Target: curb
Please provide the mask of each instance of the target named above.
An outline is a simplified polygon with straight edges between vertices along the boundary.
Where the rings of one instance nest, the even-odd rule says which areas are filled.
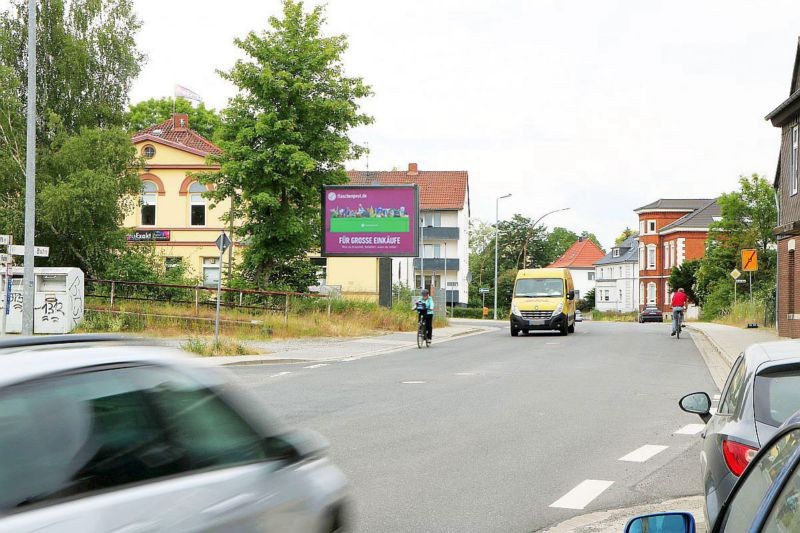
[[[735,361],[736,357],[731,358],[729,354],[714,340],[712,336],[707,333],[700,328],[698,328],[692,325],[685,326],[693,332],[700,333],[704,338],[714,349],[728,364],[729,367],[731,367]]]
[[[300,357],[288,357],[257,359],[242,361],[227,362],[221,361],[216,363],[216,366],[238,366],[255,365],[278,364],[291,362],[296,363],[321,362],[350,361],[407,350],[416,347],[416,343],[410,343],[402,345],[395,346],[349,356],[345,356],[322,359],[303,359]],[[438,340],[435,344],[440,344],[473,336],[484,334],[492,331],[496,328],[475,328],[475,329]]]

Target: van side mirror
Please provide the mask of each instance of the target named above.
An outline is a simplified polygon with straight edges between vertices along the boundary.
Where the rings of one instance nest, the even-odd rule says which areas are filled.
[[[570,300],[570,301],[575,299],[575,292],[574,290],[570,290],[567,294],[567,299]]]
[[[636,517],[629,521],[624,530],[625,533],[696,533],[696,526],[694,517],[690,513],[682,512],[668,512]]]

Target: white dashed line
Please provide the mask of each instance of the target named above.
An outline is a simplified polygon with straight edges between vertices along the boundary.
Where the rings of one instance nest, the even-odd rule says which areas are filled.
[[[583,509],[603,492],[610,487],[613,483],[612,481],[594,480],[585,480],[561,498],[548,507],[581,510]]]
[[[558,342],[547,342],[544,344],[549,345],[560,345],[560,343]]]
[[[427,382],[423,381],[403,381],[402,384],[424,384]]]
[[[673,434],[680,435],[695,435],[701,432],[706,427],[705,424],[687,424],[687,425],[678,430]]]
[[[324,363],[319,363],[321,364],[316,364],[304,367],[302,368],[307,369],[311,369],[318,368],[326,366],[328,366],[328,364]]]
[[[716,394],[713,396],[713,400],[715,401],[718,401],[720,398],[720,394]]]
[[[459,373],[455,373],[456,376],[471,376],[475,375],[475,373],[469,372],[461,372]]]
[[[645,445],[624,456],[619,459],[621,461],[643,463],[650,459],[659,453],[667,449],[669,446],[655,445]]]
[[[278,377],[290,374],[292,372],[286,371],[284,372],[282,372],[271,375],[268,377],[273,378]]]

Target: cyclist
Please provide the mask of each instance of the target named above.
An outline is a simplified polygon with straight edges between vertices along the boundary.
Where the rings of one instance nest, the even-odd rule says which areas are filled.
[[[417,303],[418,304],[417,308],[420,313],[424,313],[425,327],[428,342],[432,340],[432,336],[434,312],[434,301],[427,289],[423,289],[420,294],[420,298]]]
[[[688,297],[683,288],[679,288],[673,295],[671,304],[673,313],[673,323],[671,336],[675,336],[679,326],[679,321],[681,321],[686,305],[688,301]]]

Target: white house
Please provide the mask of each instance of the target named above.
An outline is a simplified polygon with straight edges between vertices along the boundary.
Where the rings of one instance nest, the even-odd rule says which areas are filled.
[[[619,245],[612,248],[606,256],[595,263],[595,308],[600,311],[634,312],[638,310],[639,294],[638,296],[639,282],[638,236],[634,236],[627,239]]]
[[[602,249],[592,241],[581,237],[560,257],[547,268],[567,268],[570,272],[572,276],[576,293],[576,299],[582,298],[591,290],[595,288],[595,262],[603,258],[605,254]]]

